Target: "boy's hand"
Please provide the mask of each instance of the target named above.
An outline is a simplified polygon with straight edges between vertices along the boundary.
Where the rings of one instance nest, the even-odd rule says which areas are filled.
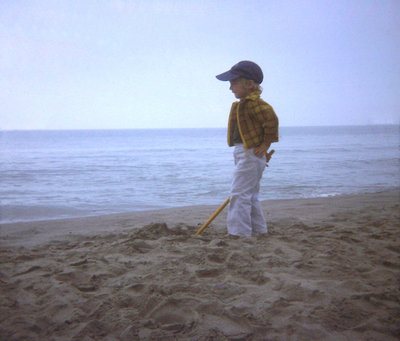
[[[268,167],[268,163],[270,160],[275,151],[275,150],[272,149],[269,153],[267,151],[266,156],[266,167]]]

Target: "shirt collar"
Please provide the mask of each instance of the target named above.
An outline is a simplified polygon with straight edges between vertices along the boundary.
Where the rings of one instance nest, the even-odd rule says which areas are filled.
[[[244,98],[239,101],[241,102],[247,100],[256,100],[260,98],[261,92],[260,90],[256,90],[252,92],[249,95]]]

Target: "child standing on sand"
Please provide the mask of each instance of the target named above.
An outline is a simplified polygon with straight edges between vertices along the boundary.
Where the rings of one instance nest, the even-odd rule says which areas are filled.
[[[245,237],[264,234],[268,233],[267,226],[258,197],[260,186],[260,181],[267,162],[267,153],[272,143],[279,140],[278,132],[279,120],[272,107],[260,98],[262,90],[260,86],[263,80],[263,73],[261,69],[256,63],[249,61],[242,61],[234,65],[229,71],[216,76],[220,81],[230,81],[230,89],[239,101],[233,103],[230,112],[228,124],[228,146],[234,146],[234,155],[235,169],[233,177],[231,192],[231,198],[228,212],[227,223],[228,233],[233,236]]]

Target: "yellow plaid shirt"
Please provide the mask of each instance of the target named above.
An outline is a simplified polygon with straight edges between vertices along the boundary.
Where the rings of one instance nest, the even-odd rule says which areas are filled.
[[[273,109],[270,105],[260,98],[261,91],[257,90],[239,101],[233,103],[230,112],[228,126],[228,146],[234,146],[233,137],[235,128],[238,123],[239,132],[245,148],[247,149],[256,147],[264,142],[268,145],[274,142],[279,142],[279,136],[278,132],[279,126],[279,120]]]

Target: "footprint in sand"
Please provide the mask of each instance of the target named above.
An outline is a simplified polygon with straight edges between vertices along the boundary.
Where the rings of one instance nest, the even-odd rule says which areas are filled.
[[[233,311],[229,312],[222,307],[216,304],[200,304],[197,309],[198,313],[202,315],[202,324],[208,325],[210,329],[217,331],[225,337],[223,339],[229,338],[231,340],[248,340],[251,334],[251,329],[248,323],[244,317],[243,319],[243,311],[237,311],[237,314]]]
[[[88,273],[81,271],[76,271],[72,272],[66,272],[59,274],[55,277],[57,281],[69,283],[73,286],[79,290],[83,292],[89,292],[97,290],[97,285],[93,282],[93,278]]]
[[[171,298],[162,302],[147,314],[147,317],[153,320],[160,325],[162,329],[174,331],[180,331],[186,328],[192,327],[198,319],[198,313],[193,309],[195,301],[190,299],[177,299]]]
[[[211,253],[207,255],[207,259],[212,262],[217,263],[224,263],[226,256],[222,253]]]
[[[197,270],[196,273],[197,277],[203,278],[206,277],[217,277],[224,272],[224,270],[220,268],[207,268],[209,269],[205,269]]]

